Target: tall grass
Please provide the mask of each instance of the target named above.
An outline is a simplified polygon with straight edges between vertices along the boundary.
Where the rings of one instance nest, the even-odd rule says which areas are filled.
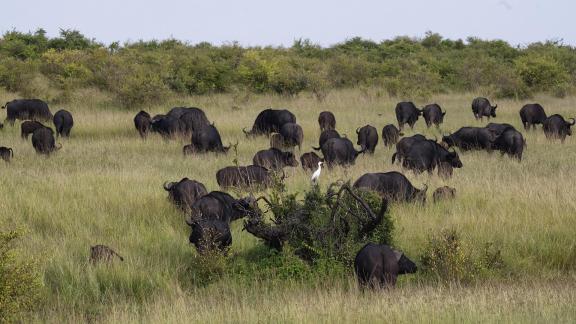
[[[188,177],[202,182],[211,190],[217,190],[215,171],[232,163],[232,154],[185,157],[180,153],[185,140],[165,141],[155,135],[142,142],[131,121],[136,111],[125,111],[109,105],[105,94],[87,92],[65,108],[72,112],[76,122],[70,140],[59,139],[64,148],[49,158],[36,155],[30,143],[19,138],[19,125],[5,127],[0,134],[0,145],[13,147],[15,156],[11,164],[0,165],[0,229],[25,228],[30,232],[23,244],[25,252],[39,262],[44,275],[45,297],[32,316],[39,321],[105,320],[114,322],[231,321],[414,321],[542,321],[569,322],[576,318],[574,285],[576,265],[576,190],[574,183],[576,140],[570,137],[564,144],[548,141],[540,131],[524,133],[528,145],[521,163],[496,153],[476,152],[460,154],[465,168],[455,170],[453,179],[443,181],[435,175],[405,173],[418,188],[426,182],[432,189],[446,184],[457,189],[457,200],[433,205],[430,199],[426,206],[396,204],[390,209],[396,224],[396,243],[412,259],[417,260],[429,235],[447,227],[456,228],[473,247],[492,241],[501,249],[506,266],[503,275],[473,287],[446,287],[429,282],[419,275],[403,277],[397,290],[377,293],[361,293],[352,281],[304,283],[294,280],[239,283],[228,277],[205,287],[190,286],[186,270],[194,259],[195,251],[188,243],[189,230],[179,212],[171,206],[162,187],[163,182]],[[380,129],[386,124],[395,122],[394,107],[398,99],[383,96],[375,89],[332,91],[323,103],[306,94],[293,98],[270,96],[251,96],[239,103],[233,95],[178,98],[161,106],[141,107],[152,114],[163,112],[176,105],[201,106],[220,131],[224,142],[238,143],[239,164],[250,164],[255,151],[269,147],[267,138],[246,139],[240,129],[250,127],[259,110],[269,107],[285,107],[293,111],[306,133],[302,153],[317,145],[318,132],[317,117],[321,110],[332,110],[337,118],[337,129],[355,141],[357,127],[370,124]],[[466,125],[479,126],[485,124],[474,120],[470,107],[474,95],[468,94],[435,95],[430,101],[438,103],[448,111],[441,129],[427,129],[421,119],[407,134],[423,133],[432,138]],[[324,170],[319,181],[323,186],[340,179],[355,179],[365,172],[402,170],[390,162],[393,151],[380,145],[373,156],[360,156],[353,168]],[[91,267],[88,262],[89,246],[95,244],[108,244],[125,257],[125,261],[109,267]],[[543,96],[536,99],[548,112],[573,117],[576,97],[561,99]],[[236,224],[233,225],[232,255],[241,255],[262,244]],[[521,129],[518,111],[524,102],[504,100],[498,102],[497,122],[508,122]],[[309,175],[300,168],[287,169],[286,185],[289,191],[296,192],[309,188]],[[16,95],[0,91],[0,101],[5,102]]]

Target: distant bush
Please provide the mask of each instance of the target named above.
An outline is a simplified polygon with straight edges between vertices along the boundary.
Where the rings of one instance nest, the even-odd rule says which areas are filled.
[[[25,312],[32,310],[40,294],[41,285],[40,276],[36,269],[36,265],[28,261],[24,261],[20,255],[15,251],[15,245],[18,239],[22,235],[18,232],[6,232],[0,234],[0,322],[9,322],[18,318]]]

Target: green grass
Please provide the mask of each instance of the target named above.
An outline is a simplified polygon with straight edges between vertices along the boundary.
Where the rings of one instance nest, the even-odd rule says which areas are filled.
[[[434,175],[406,173],[415,186],[430,184],[427,205],[392,205],[391,212],[396,224],[395,242],[415,261],[422,252],[429,235],[447,227],[456,228],[471,246],[481,248],[487,242],[493,242],[501,249],[506,266],[501,274],[465,287],[445,287],[418,274],[402,277],[396,290],[373,293],[359,292],[351,275],[345,280],[291,280],[239,281],[227,276],[207,286],[191,285],[186,269],[194,260],[195,251],[188,243],[189,230],[182,215],[168,203],[162,183],[186,177],[203,182],[209,190],[217,190],[215,171],[232,163],[232,154],[185,157],[180,153],[185,141],[165,141],[155,135],[142,142],[133,126],[132,119],[136,112],[109,106],[105,95],[88,93],[64,107],[73,113],[76,123],[69,140],[59,140],[64,147],[49,159],[35,154],[31,144],[19,138],[19,123],[0,132],[0,145],[12,147],[16,156],[10,165],[0,163],[0,229],[23,228],[29,230],[22,243],[24,253],[38,261],[44,278],[44,298],[31,316],[38,321],[60,321],[97,320],[116,322],[239,322],[425,321],[430,322],[573,322],[576,318],[576,190],[574,179],[576,160],[576,139],[569,137],[564,144],[548,141],[540,130],[526,134],[527,147],[521,164],[498,153],[475,152],[460,155],[465,168],[455,170],[453,179],[444,181]],[[259,111],[267,107],[285,107],[294,112],[306,135],[302,153],[318,143],[317,115],[322,110],[333,110],[337,119],[337,129],[355,141],[357,127],[370,123],[380,131],[385,124],[395,123],[394,106],[400,99],[379,96],[376,90],[342,90],[330,93],[323,103],[307,95],[291,98],[271,96],[252,96],[240,104],[228,95],[173,99],[161,107],[141,107],[154,115],[177,105],[191,105],[203,108],[219,129],[225,143],[238,141],[239,164],[250,164],[254,153],[269,146],[266,138],[246,139],[240,129],[250,126]],[[427,129],[421,119],[408,135],[417,132],[434,137],[466,125],[478,126],[486,124],[474,120],[470,107],[473,94],[446,94],[430,98],[448,111],[441,129]],[[323,186],[339,179],[353,180],[366,172],[401,170],[390,162],[393,151],[379,145],[374,156],[359,156],[355,167],[324,170],[320,181]],[[108,244],[125,257],[125,262],[109,267],[91,267],[88,262],[89,247],[96,244]],[[262,244],[241,228],[239,221],[233,227],[232,255],[241,257]],[[576,98],[537,97],[547,112],[573,116]],[[496,122],[508,122],[521,129],[518,111],[525,102],[500,100]],[[286,169],[286,186],[291,193],[309,188],[309,175],[300,168]],[[457,188],[457,200],[434,205],[430,196],[433,189],[444,184]],[[0,101],[5,102],[16,95],[0,92]]]

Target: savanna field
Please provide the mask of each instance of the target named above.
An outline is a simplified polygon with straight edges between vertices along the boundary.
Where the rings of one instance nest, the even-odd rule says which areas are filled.
[[[19,120],[13,128],[6,124],[0,135],[0,144],[14,149],[14,158],[10,164],[0,163],[0,228],[6,231],[16,229],[24,232],[18,243],[18,255],[36,264],[41,280],[40,297],[32,312],[22,315],[22,321],[47,322],[237,322],[530,322],[573,323],[576,319],[576,137],[568,137],[564,144],[546,139],[541,129],[525,132],[517,112],[526,103],[539,101],[550,115],[554,113],[575,118],[576,97],[557,98],[541,95],[522,102],[509,99],[494,100],[498,105],[496,122],[509,123],[522,132],[527,142],[522,161],[483,151],[459,153],[464,166],[449,179],[403,171],[416,187],[429,186],[427,204],[392,204],[389,211],[394,223],[394,245],[418,264],[430,236],[446,229],[456,230],[469,251],[480,251],[489,243],[500,251],[502,263],[499,269],[463,283],[443,281],[423,273],[401,276],[395,290],[361,291],[350,267],[343,272],[328,269],[307,270],[305,263],[284,264],[261,271],[249,265],[258,257],[271,252],[257,239],[242,229],[242,220],[232,223],[233,244],[227,257],[208,263],[187,240],[190,232],[182,214],[168,200],[162,183],[187,177],[204,183],[209,191],[219,190],[214,173],[237,158],[240,165],[250,165],[255,152],[270,147],[267,137],[246,138],[241,128],[251,127],[257,114],[266,107],[285,108],[293,112],[304,131],[304,143],[297,157],[319,143],[318,114],[325,109],[335,113],[338,131],[356,142],[355,128],[369,124],[381,131],[384,124],[395,123],[394,106],[404,98],[389,97],[385,91],[375,88],[330,91],[323,102],[304,92],[293,98],[273,95],[222,95],[185,97],[129,110],[119,107],[97,90],[78,91],[66,105],[50,105],[52,113],[63,107],[74,115],[75,123],[70,139],[58,139],[63,148],[48,158],[36,154],[30,142],[20,139]],[[187,140],[166,141],[154,133],[143,142],[134,127],[133,116],[142,108],[152,115],[165,112],[176,105],[201,107],[220,132],[225,145],[238,142],[237,157],[232,150],[226,155],[208,154],[184,157],[181,151]],[[465,126],[484,126],[488,121],[475,121],[470,106],[475,93],[454,94],[450,93],[415,101],[418,107],[435,102],[448,112],[440,129],[426,127],[421,117],[413,130],[404,129],[405,136],[421,133],[432,139]],[[339,180],[354,180],[366,172],[402,171],[401,166],[390,164],[394,149],[383,147],[381,138],[373,156],[361,154],[351,168],[324,169],[319,181],[322,189]],[[124,257],[124,262],[94,266],[88,262],[91,244],[107,244]],[[310,174],[299,168],[286,168],[286,189],[293,194],[310,189]],[[431,191],[446,184],[457,189],[457,199],[433,204]],[[0,92],[0,103],[19,97],[14,93]],[[235,198],[246,194],[234,192]]]

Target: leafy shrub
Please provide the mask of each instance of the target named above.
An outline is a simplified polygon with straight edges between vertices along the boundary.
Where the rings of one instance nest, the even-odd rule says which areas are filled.
[[[139,68],[126,76],[121,85],[117,91],[117,97],[122,104],[127,107],[136,107],[142,105],[151,105],[160,103],[166,100],[170,93],[168,88],[160,76],[142,68]]]
[[[554,59],[550,57],[533,55],[527,55],[519,58],[515,61],[516,70],[518,74],[522,79],[526,85],[534,91],[549,91],[558,96],[564,96],[566,91],[562,90],[567,88],[569,79],[569,76],[562,66]]]
[[[33,308],[40,295],[41,283],[39,274],[36,269],[36,265],[31,262],[23,261],[15,249],[15,245],[21,233],[14,231],[0,234],[0,322],[4,322],[13,320],[19,317],[23,312],[27,312]]]

